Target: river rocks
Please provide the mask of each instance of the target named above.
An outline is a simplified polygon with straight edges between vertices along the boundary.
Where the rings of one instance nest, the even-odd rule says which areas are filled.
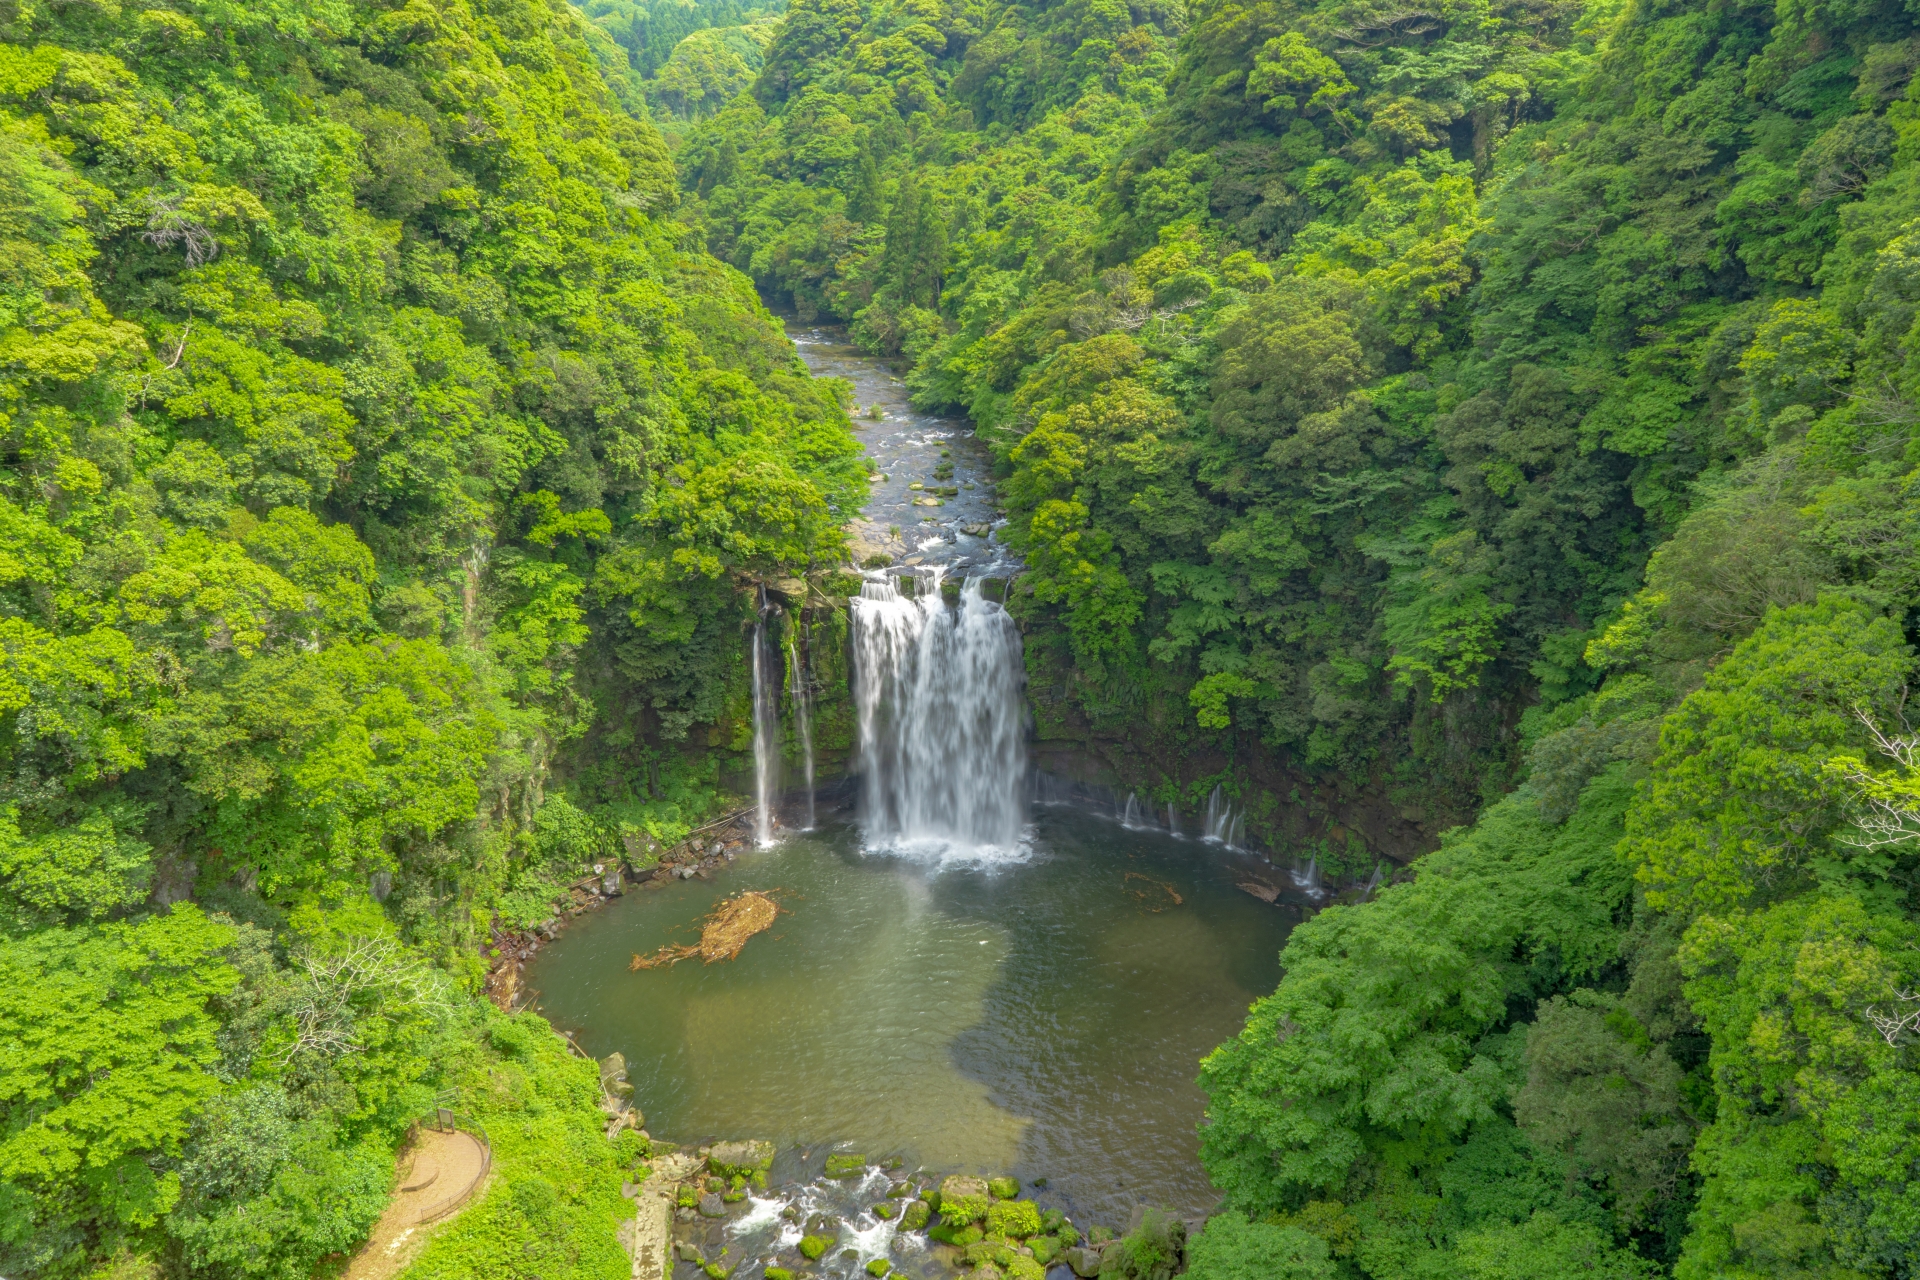
[[[899,1208],[892,1201],[882,1201],[872,1206],[871,1211],[878,1217],[884,1220],[892,1220]]]
[[[1063,1256],[1064,1261],[1070,1266],[1077,1277],[1088,1278],[1097,1276],[1100,1270],[1102,1258],[1100,1251],[1087,1247],[1077,1247],[1066,1250]]]
[[[1045,1280],[1045,1268],[1040,1264],[1031,1258],[1016,1256],[1003,1271],[1007,1280]]]
[[[702,1253],[698,1246],[688,1241],[675,1242],[674,1251],[677,1257],[682,1261],[698,1263],[702,1262]]]
[[[900,1223],[901,1230],[913,1231],[923,1229],[931,1216],[931,1208],[925,1201],[915,1200],[906,1205],[903,1211]]]
[[[1039,1208],[1030,1200],[1003,1200],[990,1206],[987,1215],[989,1232],[1011,1239],[1022,1239],[1039,1234],[1043,1228]]]
[[[711,1218],[725,1217],[727,1211],[720,1195],[710,1192],[699,1197],[697,1208],[701,1216]]]
[[[765,1189],[767,1174],[773,1163],[775,1148],[771,1142],[755,1140],[751,1141],[718,1143],[708,1153],[708,1168],[717,1175],[732,1178],[739,1177],[751,1180],[755,1186]]]
[[[943,1179],[939,1192],[939,1208],[944,1221],[954,1224],[984,1218],[988,1207],[988,1186],[984,1179],[969,1176],[955,1175]]]
[[[835,1242],[834,1238],[820,1235],[808,1235],[799,1242],[798,1249],[809,1262],[818,1261]]]
[[[1010,1177],[1000,1177],[989,1180],[987,1184],[987,1191],[994,1199],[1009,1200],[1014,1199],[1019,1195],[1020,1185],[1018,1181]]]
[[[828,1155],[823,1176],[836,1179],[863,1177],[868,1164],[864,1155],[847,1153]]]
[[[868,1262],[865,1267],[866,1273],[878,1280],[888,1275],[892,1269],[892,1265],[887,1259],[877,1258]]]
[[[836,1237],[841,1224],[838,1218],[822,1213],[816,1213],[807,1218],[804,1229],[805,1234],[811,1236],[824,1236],[830,1238]]]

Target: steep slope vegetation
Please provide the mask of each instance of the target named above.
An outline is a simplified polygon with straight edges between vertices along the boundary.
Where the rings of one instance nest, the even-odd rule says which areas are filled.
[[[683,831],[713,804],[744,700],[741,582],[838,562],[841,518],[865,490],[835,390],[809,380],[745,280],[686,241],[664,144],[615,102],[578,15],[542,2],[179,4],[154,7],[0,5],[0,753],[0,1272],[303,1276],[361,1241],[389,1191],[395,1142],[436,1099],[501,1125],[501,1187],[467,1253],[453,1236],[435,1274],[627,1274],[614,1234],[623,1147],[604,1140],[595,1078],[538,1020],[508,1019],[473,999],[492,926],[531,924],[585,863]]]
[[[1360,4],[1008,5],[796,4],[753,92],[694,131],[679,154],[687,218],[766,292],[910,359],[920,401],[970,412],[1003,458],[1010,536],[1031,566],[1017,596],[1042,734],[1105,754],[1114,777],[1190,805],[1217,782],[1239,791],[1274,844],[1353,873],[1476,815],[1374,902],[1330,908],[1292,935],[1283,985],[1205,1065],[1204,1157],[1234,1207],[1193,1254],[1200,1276],[1909,1276],[1920,1263],[1916,760],[1905,711],[1919,596],[1916,526],[1920,33],[1901,5],[1510,4],[1428,9]]]

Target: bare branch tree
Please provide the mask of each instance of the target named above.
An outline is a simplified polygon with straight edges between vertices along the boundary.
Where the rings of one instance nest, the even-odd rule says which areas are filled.
[[[219,242],[210,229],[197,220],[181,212],[183,196],[178,193],[161,198],[154,206],[145,230],[140,233],[140,238],[157,247],[165,249],[178,245],[184,246],[187,265],[193,268],[212,260],[220,251]]]
[[[1902,844],[1920,838],[1920,794],[1905,794],[1861,767],[1847,767],[1841,775],[1852,785],[1863,808],[1853,819],[1855,834],[1837,836],[1839,842],[1855,848],[1870,849]],[[1873,740],[1878,751],[1911,775],[1920,765],[1920,734],[1888,735],[1864,706],[1857,705],[1852,709]]]
[[[289,1010],[295,1023],[295,1038],[281,1055],[286,1061],[306,1052],[334,1059],[363,1049],[359,1034],[363,1006],[372,998],[374,1016],[393,1017],[401,1011],[431,1017],[443,1014],[450,1006],[445,979],[413,957],[397,942],[383,938],[355,939],[344,951],[322,955],[310,951],[300,957],[301,976],[297,980]]]
[[[1883,1037],[1889,1046],[1898,1047],[1908,1042],[1906,1038],[1920,1033],[1920,991],[1896,991],[1895,995],[1900,1004],[1896,1004],[1890,1013],[1881,1014],[1879,1004],[1869,1006],[1866,1011],[1867,1019]],[[1911,1005],[1904,1009],[1900,1005]]]

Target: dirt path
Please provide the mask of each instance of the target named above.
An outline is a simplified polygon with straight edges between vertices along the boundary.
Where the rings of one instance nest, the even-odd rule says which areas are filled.
[[[479,1139],[465,1131],[418,1130],[412,1147],[401,1154],[399,1179],[393,1197],[365,1245],[348,1266],[343,1280],[389,1280],[410,1263],[430,1236],[432,1225],[449,1217],[473,1195],[490,1169],[490,1151]]]

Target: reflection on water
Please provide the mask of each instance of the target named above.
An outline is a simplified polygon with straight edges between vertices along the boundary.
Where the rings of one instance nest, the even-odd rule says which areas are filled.
[[[1250,864],[1234,854],[1058,809],[1038,815],[1022,861],[992,866],[942,866],[861,852],[856,831],[840,825],[744,856],[719,879],[635,893],[574,923],[528,972],[548,1016],[596,1055],[622,1051],[651,1133],[681,1143],[724,1137],[769,1138],[783,1148],[822,1151],[829,1145],[948,1172],[1006,1173],[1050,1180],[1050,1199],[1091,1221],[1122,1223],[1137,1199],[1200,1213],[1216,1200],[1195,1157],[1203,1097],[1193,1083],[1199,1057],[1238,1029],[1250,1002],[1278,983],[1278,950],[1297,915],[1233,888]],[[731,963],[629,973],[628,957],[691,938],[716,900],[748,888],[773,892],[788,913]]]

